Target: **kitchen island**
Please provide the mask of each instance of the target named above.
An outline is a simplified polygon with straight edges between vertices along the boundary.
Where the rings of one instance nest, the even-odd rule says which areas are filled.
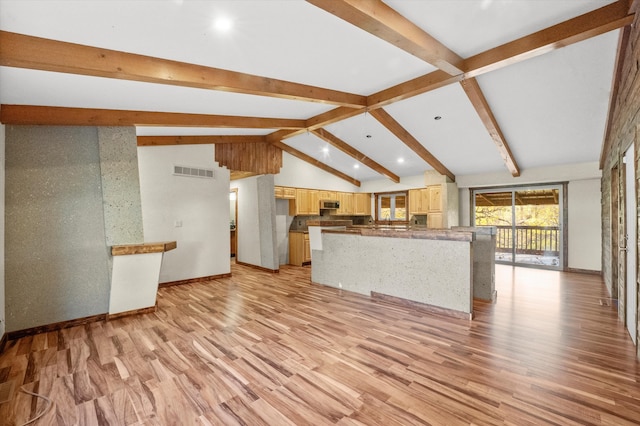
[[[322,250],[314,250],[311,276],[312,282],[371,296],[378,299],[411,306],[436,313],[471,319],[473,311],[473,252],[474,232],[446,230],[399,228],[386,229],[350,227],[344,230],[322,230]]]

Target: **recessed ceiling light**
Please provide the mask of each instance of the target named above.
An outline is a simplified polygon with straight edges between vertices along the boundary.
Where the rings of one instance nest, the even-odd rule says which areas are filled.
[[[329,148],[327,147],[323,147],[322,150],[323,153],[327,153],[329,152]]]
[[[404,161],[404,158],[398,158],[397,161],[399,163],[404,163],[405,159]]]
[[[354,169],[358,169],[360,167],[359,164],[354,164],[353,168],[354,166]]]
[[[435,116],[434,119],[435,121],[436,119],[436,121],[441,119],[443,117],[439,116]]]
[[[213,27],[218,31],[224,33],[228,32],[232,29],[233,25],[233,21],[229,18],[225,16],[221,16],[217,18],[216,18],[213,23]]]

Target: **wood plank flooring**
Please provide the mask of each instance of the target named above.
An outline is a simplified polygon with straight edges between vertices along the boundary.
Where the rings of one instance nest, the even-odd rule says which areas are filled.
[[[640,425],[640,365],[634,356],[635,350],[613,307],[601,302],[607,295],[599,276],[497,266],[497,303],[477,303],[473,322],[419,313],[406,308],[374,302],[369,298],[310,283],[310,267],[284,267],[276,275],[233,264],[232,277],[160,289],[157,312],[86,325],[9,341],[0,358],[0,382],[45,395],[53,400],[52,410],[34,424],[43,425],[415,425]],[[0,404],[0,424],[18,426],[40,413],[47,402],[16,390],[10,401]]]

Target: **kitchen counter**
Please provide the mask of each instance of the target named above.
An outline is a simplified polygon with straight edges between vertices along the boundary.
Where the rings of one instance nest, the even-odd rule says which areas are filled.
[[[379,227],[350,227],[344,230],[322,230],[323,250],[312,250],[312,282],[372,296],[381,300],[404,304],[426,311],[461,318],[471,319],[473,311],[473,245],[476,233],[469,231],[456,231],[440,229],[415,229],[407,228],[383,229]]]
[[[323,233],[345,234],[376,237],[416,239],[439,240],[463,241],[472,242],[475,238],[475,233],[469,230],[429,229],[425,228],[395,227],[388,228],[377,226],[372,227],[368,226],[352,226],[342,230],[323,230]]]

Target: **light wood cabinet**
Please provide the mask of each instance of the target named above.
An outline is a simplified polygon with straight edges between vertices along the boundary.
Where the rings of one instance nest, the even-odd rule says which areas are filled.
[[[311,252],[308,233],[296,232],[289,232],[289,264],[297,266],[300,266],[311,261]]]
[[[429,213],[427,216],[427,227],[430,228],[443,228],[443,214],[441,213]]]
[[[442,185],[433,185],[427,187],[428,193],[428,212],[442,212]]]
[[[299,188],[295,188],[295,200],[290,200],[289,209],[289,213],[291,216],[304,215],[319,215],[319,203],[318,192],[320,191]]]
[[[409,215],[422,214],[427,214],[429,209],[429,192],[428,188],[422,188],[418,189],[413,189],[408,191],[409,201]]]
[[[353,193],[341,192],[336,193],[340,206],[336,213],[338,215],[354,215],[353,200],[354,200]]]
[[[282,187],[279,191],[276,186],[276,197],[281,193],[283,198],[290,198],[289,215],[293,216],[302,215],[320,215],[319,205],[321,200],[339,201],[341,207],[336,210],[336,215],[371,215],[371,193],[357,193],[343,192],[297,188],[292,188]],[[287,197],[287,190],[290,190],[296,194],[291,197]]]
[[[319,190],[318,193],[318,200],[330,200],[332,201],[337,199],[337,194],[335,191]]]
[[[278,186],[274,186],[274,192],[275,198],[280,199],[295,199],[296,193],[296,188]]]
[[[353,196],[354,202],[353,200],[354,208],[354,215],[371,215],[371,193],[354,193]]]
[[[283,198],[288,199],[295,199],[296,194],[296,190],[295,188],[287,187],[283,187]]]

